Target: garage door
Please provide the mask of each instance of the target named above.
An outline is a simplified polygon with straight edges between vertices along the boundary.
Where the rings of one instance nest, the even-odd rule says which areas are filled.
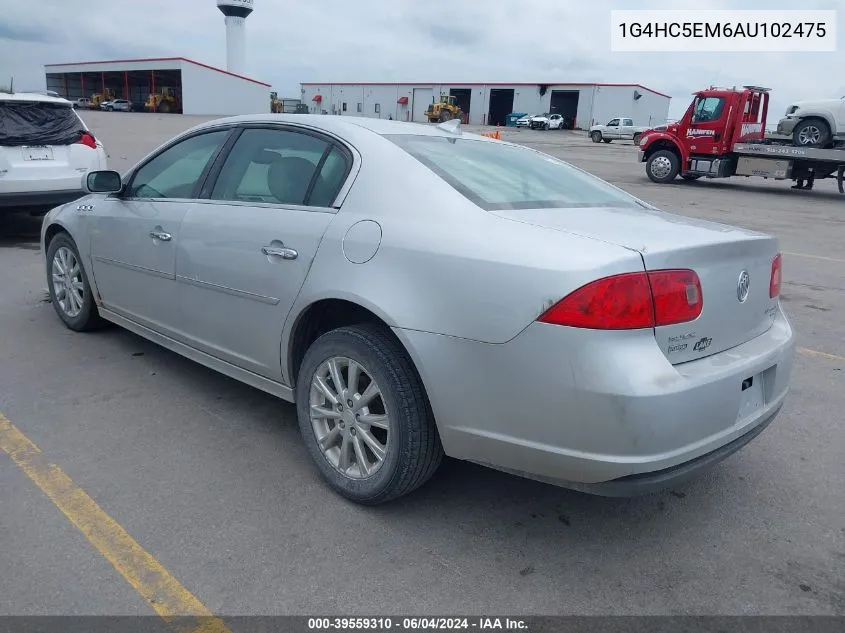
[[[415,88],[413,92],[413,122],[427,122],[427,119],[424,114],[432,102],[433,94],[433,89],[429,88],[425,89]]]

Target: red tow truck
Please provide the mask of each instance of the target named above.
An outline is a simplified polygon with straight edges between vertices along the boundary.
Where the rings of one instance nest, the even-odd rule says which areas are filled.
[[[663,130],[649,130],[643,133],[639,143],[638,162],[646,162],[646,174],[655,183],[668,183],[680,176],[687,180],[740,176],[795,181],[794,189],[812,189],[815,179],[836,178],[840,194],[845,192],[845,147],[795,147],[790,140],[767,139],[765,133],[770,89],[753,86],[745,86],[741,89],[711,88],[694,93],[694,98],[682,119],[669,125]]]

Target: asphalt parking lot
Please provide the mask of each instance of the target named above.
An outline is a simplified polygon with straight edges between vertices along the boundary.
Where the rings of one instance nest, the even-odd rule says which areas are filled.
[[[213,612],[227,615],[292,614],[845,614],[845,415],[845,200],[830,182],[818,182],[813,192],[790,191],[789,184],[745,181],[652,184],[629,141],[595,145],[578,132],[505,130],[502,136],[557,155],[667,210],[777,234],[784,253],[783,301],[800,336],[792,392],[778,421],[750,445],[695,482],[660,495],[629,500],[596,498],[449,460],[425,488],[390,505],[369,510],[346,502],[323,486],[299,438],[293,407],[195,364],[117,328],[85,336],[66,330],[45,298],[45,276],[37,239],[40,219],[23,216],[0,220],[1,334],[0,412],[184,587]],[[0,451],[0,614],[153,614],[149,598],[124,579],[84,534],[87,525],[75,525],[8,455]],[[82,114],[109,152],[110,167],[121,171],[171,136],[203,118],[96,112]]]

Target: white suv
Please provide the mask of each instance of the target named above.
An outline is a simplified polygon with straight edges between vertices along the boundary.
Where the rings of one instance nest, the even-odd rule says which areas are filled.
[[[796,102],[789,106],[784,117],[778,122],[777,135],[792,136],[794,146],[827,148],[845,140],[845,97],[837,99],[831,99]]]
[[[35,93],[0,93],[0,214],[23,210],[35,213],[72,201],[83,196],[82,180],[88,171],[107,169],[107,156],[101,142],[94,137],[68,100]]]

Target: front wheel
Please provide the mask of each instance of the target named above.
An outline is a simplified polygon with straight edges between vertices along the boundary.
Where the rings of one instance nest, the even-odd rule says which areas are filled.
[[[642,136],[641,133],[635,133],[633,137],[633,142],[635,145],[639,145],[640,144],[641,136]]]
[[[598,143],[602,141],[602,135],[600,131],[592,131],[590,137],[591,135],[591,139],[594,143]]]
[[[77,331],[95,330],[104,324],[93,301],[92,290],[76,246],[70,236],[65,233],[60,233],[51,240],[47,250],[47,276],[49,296],[55,311],[69,329]]]
[[[603,142],[608,144],[611,143],[612,139],[606,138],[602,138]]]
[[[679,161],[678,157],[674,152],[667,150],[660,150],[653,153],[648,159],[646,163],[646,171],[648,176],[653,182],[662,184],[670,182],[676,178],[679,172]]]
[[[831,137],[829,125],[823,119],[815,118],[810,118],[798,124],[793,132],[793,144],[800,147],[822,148],[827,146]]]
[[[355,325],[333,330],[319,337],[306,352],[298,375],[296,391],[297,413],[301,434],[308,450],[322,476],[333,489],[343,496],[359,504],[372,505],[386,502],[409,493],[423,484],[433,475],[442,460],[443,451],[429,404],[419,376],[404,349],[385,329],[372,325]]]

